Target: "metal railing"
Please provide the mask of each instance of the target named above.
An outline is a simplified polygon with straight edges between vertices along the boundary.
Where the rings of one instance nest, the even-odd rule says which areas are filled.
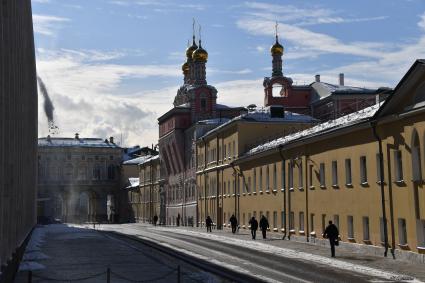
[[[112,280],[115,276],[115,278],[129,282],[139,283],[150,282],[155,282],[169,277],[173,274],[176,273],[177,278],[177,282],[180,283],[181,281],[181,273],[182,275],[181,269],[179,264],[177,267],[172,269],[166,273],[154,278],[140,280],[132,279],[128,277],[113,271],[109,266],[106,271],[78,278],[55,278],[38,274],[32,271],[28,271],[28,278],[27,282],[32,283],[33,279],[37,279],[45,281],[60,282],[75,282],[84,281],[96,278],[104,277],[106,275],[105,281],[108,283],[114,282]]]

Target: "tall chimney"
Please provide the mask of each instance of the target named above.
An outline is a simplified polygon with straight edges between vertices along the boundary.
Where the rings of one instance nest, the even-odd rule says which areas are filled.
[[[315,77],[315,82],[320,82],[320,74],[316,74]]]
[[[79,139],[79,134],[77,132],[75,135],[75,139],[79,140],[77,139]]]
[[[114,138],[112,137],[110,137],[109,140],[110,143],[114,143]]]
[[[340,86],[344,86],[344,73],[340,73],[339,76],[339,84]]]

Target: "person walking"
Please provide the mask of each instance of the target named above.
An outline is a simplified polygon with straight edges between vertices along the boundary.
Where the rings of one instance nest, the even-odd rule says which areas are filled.
[[[207,216],[206,220],[205,223],[206,221],[207,232],[212,232],[212,228],[211,228],[213,223],[212,218],[211,220],[210,216]]]
[[[269,224],[267,218],[263,215],[262,214],[259,225],[262,232],[263,239],[266,239],[266,234],[268,227],[269,229]]]
[[[256,232],[258,228],[258,221],[256,220],[254,216],[253,216],[249,222],[251,231],[252,239],[255,240],[256,236]]]
[[[331,251],[331,256],[334,257],[335,257],[335,245],[339,245],[338,239],[339,233],[338,229],[335,224],[332,223],[332,221],[329,221],[329,225],[326,228],[323,234],[324,238],[328,238],[330,243]]]
[[[180,226],[180,221],[181,217],[179,213],[178,212],[177,221],[177,226]]]
[[[156,224],[158,220],[158,216],[155,214],[153,218],[154,227],[155,225],[156,227]]]
[[[231,224],[232,232],[234,234],[236,233],[237,223],[237,219],[234,214],[233,214],[229,220]]]

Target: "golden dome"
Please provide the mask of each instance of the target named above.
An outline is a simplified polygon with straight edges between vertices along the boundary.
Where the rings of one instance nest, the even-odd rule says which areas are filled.
[[[182,66],[182,70],[184,74],[188,74],[190,70],[190,67],[188,63],[186,61]]]
[[[202,48],[201,43],[200,41],[199,43],[199,47],[193,52],[192,57],[194,61],[199,61],[206,62],[208,58],[208,54],[206,50]]]
[[[284,49],[284,48],[277,40],[276,38],[276,43],[272,46],[270,50],[272,55],[283,55]]]
[[[192,58],[192,55],[193,53],[198,47],[193,39],[193,42],[191,46],[186,49],[186,54],[187,58]]]

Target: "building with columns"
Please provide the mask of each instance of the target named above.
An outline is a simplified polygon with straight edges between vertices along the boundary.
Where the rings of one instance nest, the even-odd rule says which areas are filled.
[[[117,189],[119,185],[119,170],[122,158],[122,149],[115,144],[113,138],[103,140],[96,138],[81,138],[77,133],[74,138],[57,138],[48,136],[38,140],[38,216],[40,221],[51,221],[55,219],[64,222],[97,222],[114,221],[117,205],[116,200]]]
[[[0,111],[0,282],[12,282],[21,257],[25,248],[26,242],[36,222],[37,149],[37,127],[38,104],[34,42],[31,0],[2,0],[0,7]]]

